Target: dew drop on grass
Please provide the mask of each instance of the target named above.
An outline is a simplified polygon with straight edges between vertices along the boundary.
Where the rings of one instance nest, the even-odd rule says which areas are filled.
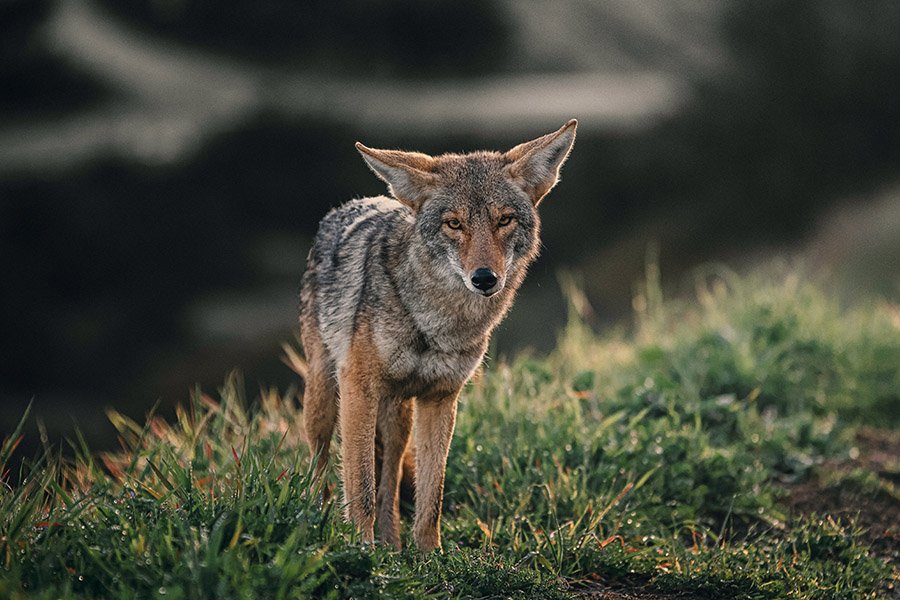
[[[79,575],[78,577],[78,581],[84,581],[84,577],[83,575]]]
[[[168,590],[164,587],[160,587],[158,590],[158,594],[161,595],[166,595],[167,591]]]

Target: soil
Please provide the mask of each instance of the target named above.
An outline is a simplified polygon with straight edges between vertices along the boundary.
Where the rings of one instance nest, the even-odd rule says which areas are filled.
[[[900,567],[900,431],[894,431],[867,427],[860,430],[856,438],[856,446],[859,451],[854,458],[838,461],[829,461],[816,470],[811,477],[787,487],[788,494],[784,501],[794,517],[813,513],[840,519],[845,522],[852,520],[862,531],[863,538],[877,555],[889,562],[896,572]],[[856,485],[847,485],[840,477],[859,470],[871,472],[877,475],[880,484],[877,490],[865,489]]]
[[[699,598],[695,595],[685,595],[681,593],[666,593],[655,589],[642,578],[637,578],[633,581],[619,580],[610,583],[602,582],[583,582],[573,586],[570,591],[575,593],[578,597],[593,600],[672,600],[690,598]]]

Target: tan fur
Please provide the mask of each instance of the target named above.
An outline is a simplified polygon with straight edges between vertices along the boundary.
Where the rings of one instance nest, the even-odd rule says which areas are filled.
[[[380,376],[380,365],[370,359],[376,355],[368,327],[363,325],[351,343],[349,358],[344,368],[339,374],[340,400],[340,423],[342,450],[342,472],[344,484],[346,518],[359,526],[363,541],[373,542],[376,505],[375,458],[375,435],[380,402],[389,401],[389,390]]]
[[[427,551],[440,548],[440,521],[446,463],[455,422],[459,389],[455,391],[421,398],[416,400],[416,445],[417,449],[416,462],[417,484],[416,512],[413,532],[416,545],[420,550]]]
[[[308,362],[308,373],[305,383],[303,402],[304,427],[312,455],[316,459],[315,472],[316,479],[320,479],[328,465],[329,449],[338,412],[338,400],[336,383],[331,373],[333,367],[327,362],[327,353],[319,331],[311,322],[301,320],[301,339]],[[304,312],[313,310],[311,297],[305,299]]]
[[[378,534],[381,541],[400,549],[400,515],[399,511],[400,487],[403,471],[403,461],[408,449],[413,423],[413,408],[412,401],[396,393],[386,396],[380,401],[377,425],[377,432],[381,441],[380,466],[378,470],[377,511]]]
[[[353,340],[348,362],[339,376],[340,398],[340,421],[346,518],[359,526],[363,541],[374,542],[374,522],[378,516],[378,538],[398,549],[401,545],[399,527],[399,495],[403,461],[407,453],[415,414],[416,438],[415,467],[417,493],[414,538],[419,549],[428,550],[440,547],[439,523],[445,469],[456,413],[456,401],[461,385],[452,381],[437,382],[428,393],[415,399],[415,409],[403,382],[390,383],[382,377],[384,366],[374,359],[377,355],[368,323],[363,322]],[[331,437],[334,421],[320,403],[324,396],[305,396],[304,415],[310,441]],[[375,448],[376,427],[381,441],[380,477],[376,489]],[[310,381],[321,381],[327,373],[316,372],[316,365],[310,364]],[[317,474],[327,461],[326,453],[317,463]],[[327,442],[322,449],[327,453]]]

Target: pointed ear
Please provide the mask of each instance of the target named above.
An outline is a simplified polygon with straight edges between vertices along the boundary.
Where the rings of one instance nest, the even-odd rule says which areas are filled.
[[[536,206],[541,200],[557,183],[561,166],[567,158],[575,140],[577,121],[572,119],[557,131],[517,146],[505,153],[504,157],[508,163],[506,170],[509,176],[527,193],[531,196],[533,202]]]
[[[433,168],[434,158],[421,153],[390,150],[370,149],[357,141],[356,147],[371,170],[381,179],[386,182],[392,195],[398,200],[414,210],[418,209],[427,196],[428,188],[434,185],[438,176],[431,172]]]

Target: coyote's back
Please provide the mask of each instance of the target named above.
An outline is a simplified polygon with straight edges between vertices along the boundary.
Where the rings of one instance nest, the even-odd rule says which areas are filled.
[[[559,170],[574,143],[574,120],[559,130],[503,153],[489,152],[431,157],[420,153],[375,150],[356,144],[371,169],[387,183],[393,196],[354,200],[332,210],[323,220],[310,253],[301,291],[301,334],[310,369],[304,397],[304,420],[311,449],[317,456],[317,475],[325,469],[335,421],[340,417],[345,511],[367,540],[373,540],[376,512],[380,540],[399,547],[398,487],[412,427],[413,412],[416,420],[416,512],[414,534],[417,545],[424,550],[440,547],[439,524],[444,473],[459,391],[482,359],[492,330],[506,313],[530,263],[535,259],[539,243],[538,203],[557,182]],[[375,461],[376,432],[382,458],[376,494]]]
[[[301,293],[301,323],[316,323],[333,363],[342,365],[345,360],[353,330],[364,308],[375,300],[382,300],[391,284],[382,250],[390,245],[390,237],[399,223],[412,218],[411,211],[398,202],[384,197],[354,200],[330,211],[322,221],[309,256]],[[370,257],[371,252],[379,253]]]

